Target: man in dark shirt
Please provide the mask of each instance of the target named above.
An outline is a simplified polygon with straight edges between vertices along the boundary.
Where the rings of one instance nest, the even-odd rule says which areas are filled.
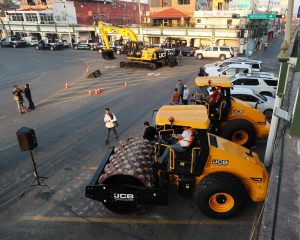
[[[150,126],[149,123],[150,122],[145,121],[144,123],[145,129],[144,133],[143,138],[148,140],[150,141],[154,141],[155,135],[157,135],[157,133],[154,127]]]
[[[29,109],[34,110],[35,108],[34,104],[32,100],[31,93],[29,86],[29,84],[26,84],[24,89],[23,90],[25,96],[28,101],[29,105]]]

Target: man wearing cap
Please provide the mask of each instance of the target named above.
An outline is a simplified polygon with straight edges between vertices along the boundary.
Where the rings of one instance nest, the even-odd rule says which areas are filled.
[[[189,101],[190,96],[190,92],[187,86],[188,85],[184,85],[184,89],[183,94],[182,101],[184,105],[187,105]]]

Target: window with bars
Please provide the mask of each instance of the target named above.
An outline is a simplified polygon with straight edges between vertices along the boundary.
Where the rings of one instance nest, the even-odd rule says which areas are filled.
[[[12,21],[24,21],[24,18],[22,13],[10,13],[8,14],[9,16],[9,20]]]
[[[37,14],[35,13],[25,13],[25,15],[26,21],[33,22],[37,22],[38,21]]]
[[[40,20],[41,24],[54,24],[54,20],[53,15],[52,13],[40,13]]]

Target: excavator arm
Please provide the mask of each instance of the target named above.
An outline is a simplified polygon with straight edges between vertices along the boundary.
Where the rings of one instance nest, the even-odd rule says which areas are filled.
[[[99,31],[103,40],[104,44],[103,51],[102,49],[102,54],[103,58],[108,60],[114,58],[114,55],[112,50],[110,47],[108,36],[108,33],[116,33],[120,34],[120,35],[130,39],[131,42],[135,42],[135,44],[138,40],[137,37],[134,32],[130,29],[126,27],[120,27],[108,25],[105,25],[101,22],[99,22],[98,25]]]

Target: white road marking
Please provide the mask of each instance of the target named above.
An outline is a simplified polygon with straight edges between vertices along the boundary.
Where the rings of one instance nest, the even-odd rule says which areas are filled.
[[[12,144],[3,148],[0,148],[0,152],[1,151],[5,150],[9,148],[17,145],[17,143],[13,143],[15,144]]]
[[[39,80],[44,76],[45,76],[46,72],[45,70],[42,74],[29,83],[29,84],[33,84],[35,82]]]
[[[2,116],[1,118],[0,116],[0,120],[2,120],[8,117],[5,116]]]
[[[44,63],[40,60],[34,58],[30,58],[31,60],[41,64],[42,64]]]

